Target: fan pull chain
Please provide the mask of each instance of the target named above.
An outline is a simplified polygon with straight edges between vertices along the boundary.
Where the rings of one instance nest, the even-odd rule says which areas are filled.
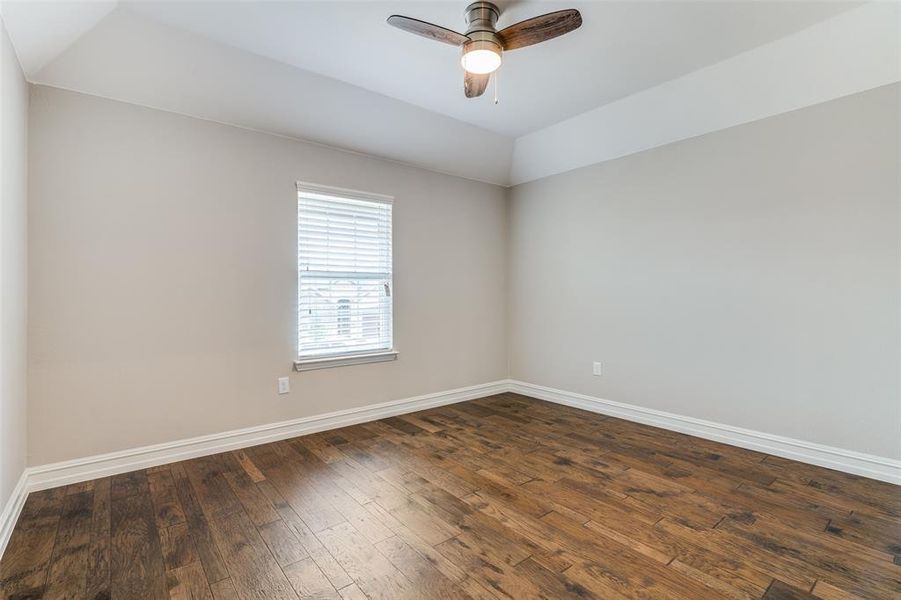
[[[494,72],[493,79],[494,77],[494,103],[496,106],[499,102],[498,97],[499,73],[499,69]]]

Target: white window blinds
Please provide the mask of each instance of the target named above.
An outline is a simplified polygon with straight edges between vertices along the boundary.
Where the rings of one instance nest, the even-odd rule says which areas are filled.
[[[310,359],[368,353],[392,349],[392,205],[390,198],[298,184],[298,357]]]

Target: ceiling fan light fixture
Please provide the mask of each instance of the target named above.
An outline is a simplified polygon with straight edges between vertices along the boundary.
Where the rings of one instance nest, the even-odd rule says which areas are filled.
[[[389,25],[426,38],[462,48],[461,64],[464,69],[464,95],[468,98],[480,97],[485,91],[491,79],[490,75],[501,66],[503,52],[534,45],[561,36],[582,26],[582,17],[577,9],[559,10],[515,23],[501,30],[496,27],[501,12],[497,5],[485,0],[476,0],[465,9],[466,32],[462,33],[417,19],[400,15],[392,15],[386,20]]]
[[[500,67],[502,62],[502,50],[500,46],[492,41],[484,40],[475,40],[464,44],[461,62],[464,69],[469,73],[483,75],[492,73]]]

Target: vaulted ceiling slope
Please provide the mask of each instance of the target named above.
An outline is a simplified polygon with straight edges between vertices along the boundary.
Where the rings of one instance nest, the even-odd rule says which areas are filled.
[[[140,0],[130,5],[140,14],[236,47],[402,100],[515,138],[784,36],[853,7],[855,3],[829,1],[725,2],[721,1],[689,2],[526,0],[497,2],[501,10],[498,28],[554,10],[577,8],[583,15],[583,26],[574,32],[542,44],[506,53],[499,77],[499,104],[493,105],[493,89],[477,100],[463,97],[460,52],[454,47],[403,33],[385,24],[388,15],[401,14],[464,32],[464,9],[472,0],[283,2],[150,2]]]
[[[518,138],[515,143],[511,182],[518,184],[786,112],[901,81],[901,2],[870,2],[785,37],[736,56]]]
[[[126,8],[118,7],[56,58],[28,78],[34,82],[249,128],[289,136],[425,167],[433,170],[502,185],[508,182],[512,152],[512,139],[395,99],[235,48],[139,16]]]
[[[810,70],[822,79],[833,69],[804,48],[838,38],[841,78],[873,57],[865,52],[872,16],[863,29],[854,17],[873,3],[824,1],[736,2],[593,2],[497,1],[502,9],[499,27],[556,9],[574,7],[582,12],[585,24],[579,30],[541,45],[508,53],[500,70],[497,105],[493,89],[477,100],[463,97],[459,50],[395,30],[384,23],[387,15],[401,13],[462,31],[465,1],[269,2],[168,2],[125,0],[118,2],[12,2],[0,1],[3,19],[30,81],[349,149],[481,181],[509,185],[610,158],[819,101],[886,77],[857,78],[850,85],[821,86],[800,103],[791,85],[789,100],[773,102],[784,90],[767,87],[766,67],[776,71],[776,81],[808,85]],[[891,49],[881,37],[882,61]],[[716,118],[695,118],[714,109]],[[731,107],[736,96],[751,99]]]

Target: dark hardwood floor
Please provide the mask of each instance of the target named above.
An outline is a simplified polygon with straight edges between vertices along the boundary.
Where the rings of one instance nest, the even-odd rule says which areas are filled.
[[[878,482],[511,394],[503,395],[36,493],[30,495],[0,566],[3,596],[10,598],[415,598],[848,598],[901,598],[901,488]]]

